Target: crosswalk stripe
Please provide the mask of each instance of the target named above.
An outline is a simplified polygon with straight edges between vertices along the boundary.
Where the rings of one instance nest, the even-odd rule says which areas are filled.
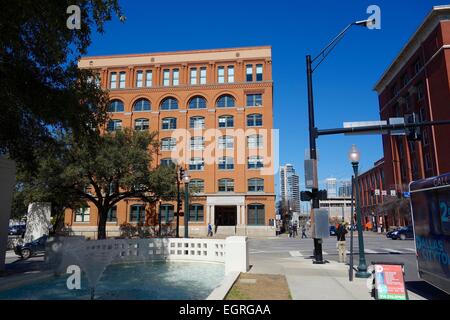
[[[405,248],[405,250],[412,252],[414,252],[415,254],[416,250],[417,249],[411,248]]]
[[[322,251],[322,255],[329,255],[329,253],[325,251]]]
[[[383,248],[383,250],[385,250],[389,252],[390,253],[398,254],[402,254],[403,252],[398,250],[387,248]]]
[[[293,257],[302,257],[303,255],[298,251],[289,251],[290,255]]]
[[[379,253],[379,252],[369,249],[365,249],[365,253],[370,254],[375,254]]]

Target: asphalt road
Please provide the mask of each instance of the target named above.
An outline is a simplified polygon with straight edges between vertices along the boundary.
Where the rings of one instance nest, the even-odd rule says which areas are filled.
[[[423,297],[428,300],[450,299],[449,295],[419,279],[416,260],[415,245],[413,240],[395,240],[387,239],[385,236],[370,232],[364,232],[365,259],[368,266],[373,262],[403,263],[405,267],[405,280],[407,289]],[[275,259],[293,256],[308,258],[313,255],[313,239],[287,238],[285,234],[277,238],[263,239],[251,239],[249,243],[250,265],[252,258],[258,255],[269,255]],[[336,246],[336,238],[332,237],[323,241],[323,256],[324,260],[329,260],[338,261],[338,254]],[[359,259],[358,250],[358,238],[355,233],[354,242],[354,268],[358,266]],[[348,234],[347,241],[347,250],[350,251],[350,240]],[[349,261],[349,251],[347,257],[347,264]]]

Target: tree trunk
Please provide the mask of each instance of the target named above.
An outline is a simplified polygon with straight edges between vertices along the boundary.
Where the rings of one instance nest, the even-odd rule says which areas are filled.
[[[106,239],[106,228],[107,216],[108,210],[104,208],[98,208],[99,215],[98,234],[97,238],[100,239]]]

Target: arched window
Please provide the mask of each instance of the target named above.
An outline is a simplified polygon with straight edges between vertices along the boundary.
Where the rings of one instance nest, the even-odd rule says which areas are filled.
[[[161,222],[167,224],[172,222],[174,218],[174,206],[170,204],[162,204],[161,207]]]
[[[230,179],[220,179],[218,183],[218,186],[219,192],[234,192],[234,180]]]
[[[189,170],[192,171],[200,171],[204,170],[204,159],[199,157],[193,157],[195,158],[191,158],[189,162]]]
[[[204,220],[204,209],[203,205],[199,204],[193,204],[189,206],[189,221],[192,222],[203,222]]]
[[[253,178],[248,180],[248,191],[251,192],[264,192],[264,179],[257,178]]]
[[[135,223],[145,223],[145,206],[143,205],[132,205],[130,208],[130,222]]]
[[[207,104],[206,100],[203,97],[197,96],[191,99],[189,103],[189,109],[205,109],[207,108]]]
[[[108,112],[124,112],[124,105],[122,101],[118,100],[112,100],[110,103],[108,110]]]
[[[247,212],[248,212],[247,223],[249,225],[265,225],[265,206],[261,204],[249,204]]]
[[[205,127],[205,118],[200,116],[190,117],[190,128],[193,129],[204,129]]]
[[[248,157],[248,169],[260,169],[264,167],[264,164],[263,157],[259,156],[252,156]]]
[[[190,192],[192,192],[194,194],[199,194],[204,193],[204,180],[198,179],[192,179],[189,184]]]
[[[218,163],[218,169],[221,170],[233,170],[234,168],[234,158],[232,157],[220,157]]]
[[[142,118],[144,119],[136,119],[135,122],[135,130],[144,131],[149,129],[149,119],[148,119]]]
[[[247,115],[247,126],[250,127],[261,127],[263,124],[263,119],[262,114],[249,114],[251,115]]]
[[[107,130],[108,132],[112,132],[116,131],[121,130],[122,126],[122,120],[114,119],[115,120],[110,120],[107,125]]]
[[[137,112],[146,111],[150,111],[151,109],[151,104],[149,100],[145,99],[140,99],[136,101],[133,106],[133,111]]]
[[[178,102],[175,98],[169,97],[167,98],[165,98],[161,103],[160,109],[163,110],[174,110],[178,109]]]
[[[233,96],[229,95],[221,95],[223,96],[219,97],[216,103],[216,107],[219,108],[225,108],[234,107],[235,105],[235,100]]]
[[[233,128],[234,126],[234,117],[230,115],[224,115],[226,116],[220,116],[218,119],[219,121],[218,126],[219,124],[219,128]]]

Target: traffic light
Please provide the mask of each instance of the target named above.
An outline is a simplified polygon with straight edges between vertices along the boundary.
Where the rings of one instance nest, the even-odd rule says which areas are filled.
[[[319,190],[318,193],[318,199],[323,201],[328,199],[327,194],[327,190]]]
[[[421,129],[420,127],[417,127],[413,128],[407,128],[406,130],[406,134],[409,141],[418,141],[422,139],[422,134]],[[408,124],[418,124],[420,121],[419,117],[416,113],[412,113],[412,114],[405,115],[405,123]]]
[[[183,179],[185,174],[185,170],[181,167],[179,169],[179,180],[181,181]]]
[[[312,192],[306,191],[304,191],[300,193],[300,197],[302,202],[307,202],[312,200],[313,196]]]

